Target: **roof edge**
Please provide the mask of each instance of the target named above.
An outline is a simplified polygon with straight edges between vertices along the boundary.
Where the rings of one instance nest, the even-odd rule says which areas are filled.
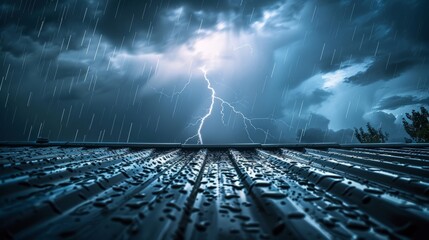
[[[37,147],[86,147],[90,148],[99,147],[124,148],[173,148],[196,149],[207,148],[211,149],[232,148],[289,148],[293,149],[295,148],[299,149],[306,148],[380,148],[399,148],[403,147],[414,148],[429,147],[429,143],[380,143],[358,144],[339,144],[334,142],[330,143],[296,143],[274,144],[246,143],[216,144],[192,144],[170,143],[141,143],[133,142],[129,143],[123,142],[78,142],[56,141],[41,143],[33,141],[28,142],[26,141],[19,142],[19,141],[4,141],[0,142],[0,146],[5,147],[5,146],[20,147],[24,146]]]

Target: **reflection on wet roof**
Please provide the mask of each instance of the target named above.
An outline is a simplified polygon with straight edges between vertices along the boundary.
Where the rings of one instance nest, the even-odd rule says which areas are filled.
[[[166,238],[207,239],[227,238],[242,239],[294,239],[360,238],[371,239],[402,238],[420,238],[426,235],[429,224],[429,145],[419,144],[395,145],[337,145],[333,144],[309,145],[237,145],[225,146],[110,144],[73,144],[67,143],[25,144],[12,143],[0,145],[0,222],[1,238],[53,238],[70,237],[75,239],[86,238],[117,238],[150,239]]]

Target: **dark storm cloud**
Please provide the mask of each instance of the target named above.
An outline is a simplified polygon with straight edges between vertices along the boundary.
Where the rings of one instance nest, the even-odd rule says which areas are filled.
[[[38,47],[38,43],[34,42],[32,38],[28,36],[20,36],[20,33],[16,32],[16,31],[15,27],[10,27],[10,26],[4,28],[1,34],[1,50],[3,53],[7,52],[11,54],[16,57],[19,57],[26,53],[31,52],[35,52]]]
[[[429,25],[429,18],[424,9],[429,9],[429,3],[425,1],[345,1],[341,3],[337,1],[321,1],[315,5],[315,15],[316,27],[308,27],[313,30],[309,35],[306,46],[309,50],[300,50],[300,55],[304,54],[308,64],[314,64],[319,67],[322,72],[328,72],[338,69],[350,60],[362,62],[366,59],[373,59],[373,63],[367,71],[348,79],[349,82],[360,85],[364,85],[383,80],[389,80],[398,76],[416,65],[424,63],[429,56],[428,41],[423,41],[427,38]],[[302,73],[303,78],[308,77],[308,74]]]
[[[392,114],[381,111],[378,111],[368,114],[367,118],[371,125],[377,128],[381,128],[383,132],[384,132],[388,133],[390,142],[404,142],[404,137],[408,136],[407,135],[404,129],[400,120]],[[361,127],[365,128],[364,126]]]
[[[56,66],[53,66],[52,68],[51,74],[52,80],[57,80],[55,79],[61,80],[61,79],[74,77],[79,71],[83,74],[84,74],[87,68],[86,64],[80,62],[76,62],[68,60],[59,60],[56,62]]]
[[[29,38],[33,41],[42,44],[49,42],[58,45],[68,46],[70,50],[80,48],[79,41],[84,31],[83,26],[95,26],[95,21],[94,16],[99,13],[96,11],[97,5],[85,0],[75,0],[53,1],[49,0],[27,1],[18,1],[8,0],[2,4],[7,10],[2,12],[0,16],[0,29],[9,29],[2,32],[2,45],[8,45],[15,49],[24,49],[31,50],[29,41],[24,47],[19,45],[11,46],[13,42],[22,38]],[[10,31],[14,35],[8,36]],[[14,32],[9,30],[14,27]],[[69,41],[68,36],[72,36]],[[11,44],[11,38],[13,39]]]
[[[377,109],[380,110],[394,110],[399,108],[402,107],[410,105],[429,105],[429,97],[423,98],[419,98],[415,96],[393,96],[386,98],[382,99],[378,105]]]
[[[309,125],[308,128],[317,128],[324,129],[328,128],[329,124],[329,119],[321,115],[315,114],[311,114],[311,120]]]
[[[384,56],[376,58],[372,64],[365,72],[359,73],[347,79],[347,81],[356,84],[363,85],[370,84],[377,81],[385,80],[389,80],[393,78],[398,77],[405,71],[418,64],[423,62],[422,60],[416,57],[409,53],[403,53],[399,54]]]
[[[402,107],[428,103],[429,97],[424,92],[428,87],[421,87],[418,98],[412,86],[417,79],[419,86],[427,86],[427,60],[429,56],[428,1],[354,1],[210,0],[144,0],[101,1],[87,0],[44,0],[22,1],[7,0],[0,3],[0,66],[2,81],[0,89],[0,106],[4,106],[0,123],[3,140],[32,140],[39,131],[53,139],[122,141],[126,140],[160,142],[182,141],[195,133],[196,127],[188,125],[207,113],[210,93],[200,72],[196,71],[189,86],[180,96],[171,94],[183,87],[188,77],[181,74],[190,57],[178,50],[182,46],[190,51],[195,50],[195,42],[216,33],[228,32],[228,51],[216,56],[222,59],[223,69],[208,72],[220,96],[230,101],[247,116],[261,119],[254,121],[258,128],[267,130],[269,134],[252,129],[251,134],[257,142],[295,141],[308,142],[335,141],[340,143],[354,141],[350,129],[364,125],[367,120],[390,131],[393,139],[400,140],[402,135],[396,117],[401,112],[387,113],[382,111],[396,111]],[[249,140],[240,116],[225,111],[226,125],[221,121],[220,106],[216,104],[214,113],[203,130],[208,142],[244,142]],[[141,93],[149,81],[154,79],[156,67],[170,61],[170,65],[159,69],[162,74],[171,72],[171,77],[165,84],[150,92]],[[324,86],[325,77],[340,70],[345,71],[334,78],[339,81],[329,87]],[[216,39],[199,48],[215,49],[223,42]],[[348,68],[362,64],[356,74],[347,74]],[[225,23],[226,30],[218,30],[219,23]],[[407,92],[403,92],[401,86],[407,86]]]
[[[329,98],[332,94],[331,92],[326,91],[322,89],[316,89],[311,93],[310,97],[307,102],[310,106],[314,105],[318,105],[320,104]]]
[[[238,28],[246,28],[252,23],[260,19],[262,15],[263,10],[281,1],[277,0],[257,1],[259,0],[221,0],[217,1],[183,0],[176,1],[130,0],[115,2],[107,2],[104,7],[105,9],[99,23],[99,32],[106,36],[114,45],[125,47],[129,50],[133,50],[136,44],[135,39],[142,38],[150,42],[150,47],[160,50],[168,46],[172,43],[177,44],[182,43],[192,36],[194,32],[200,29],[211,29],[218,23],[219,17],[223,17]],[[303,5],[297,3],[292,5],[298,10]]]
[[[321,89],[317,89],[309,93],[303,94],[300,93],[289,96],[289,98],[293,99],[294,107],[293,111],[298,113],[298,115],[308,109],[312,107],[318,107],[332,95],[332,93],[328,91]],[[320,127],[323,128],[328,126],[329,120],[322,116],[317,114],[312,113],[311,116],[312,120],[311,123],[313,124],[311,127],[318,123],[324,125]],[[290,102],[283,104],[284,109],[290,107]],[[302,121],[306,121],[303,118]]]
[[[351,128],[362,125],[370,119],[361,116],[372,109],[383,109],[374,107],[378,105],[380,97],[377,93],[381,88],[386,89],[386,93],[395,94],[403,94],[398,86],[407,86],[422,78],[427,80],[427,72],[418,74],[415,69],[427,67],[428,51],[429,47],[426,39],[428,31],[429,16],[424,12],[428,9],[428,1],[320,1],[311,6],[311,14],[306,16],[312,21],[303,21],[307,31],[306,36],[302,41],[302,47],[288,52],[291,60],[288,64],[296,67],[291,70],[285,69],[284,76],[292,71],[293,81],[289,81],[289,87],[298,89],[305,94],[295,94],[293,98],[298,99],[298,107],[301,98],[303,103],[302,114],[314,111],[325,116],[330,119],[336,131],[346,126]],[[368,68],[343,79],[348,85],[339,85],[328,98],[321,99],[316,93],[313,97],[307,93],[314,90],[298,87],[319,71],[322,75],[363,63],[368,64]],[[312,133],[319,136],[311,138],[320,140],[321,132],[326,132],[326,128],[317,128],[309,131],[308,136]],[[391,131],[403,134],[402,127],[396,121]],[[290,103],[283,109],[287,116],[293,109]],[[316,108],[305,102],[319,102],[320,107]],[[324,105],[324,103],[338,100],[337,104]],[[326,108],[334,107],[339,109],[333,112]],[[411,87],[407,87],[408,94],[412,95]],[[396,136],[391,139],[399,140],[403,138]],[[354,91],[350,90],[355,86],[359,87]],[[340,93],[348,91],[349,95]],[[388,84],[394,84],[389,89]],[[390,122],[390,117],[384,121]],[[307,136],[302,136],[305,142]],[[317,85],[312,89],[318,89]],[[341,94],[342,98],[336,97]],[[300,131],[297,136],[301,137]]]
[[[296,134],[297,140],[304,143],[319,142],[354,143],[358,142],[354,135],[354,129],[347,129],[333,130],[329,128],[329,120],[323,116],[317,115],[312,115],[312,119],[311,122],[317,124],[310,124],[307,129],[299,129]],[[366,116],[366,122],[370,122],[372,126],[383,129],[381,130],[388,134],[388,140],[391,142],[403,142],[406,135],[405,131],[401,124],[402,123],[397,123],[397,118],[392,114],[386,113],[381,111],[377,111],[371,113]],[[362,126],[355,126],[358,127],[362,127],[365,129],[364,123]]]
[[[376,20],[383,23],[387,25],[391,25],[393,29],[395,36],[402,36],[411,41],[415,44],[423,44],[427,46],[429,39],[429,15],[426,13],[429,8],[429,1],[401,1],[397,0],[395,1],[383,1],[383,7],[381,13]]]
[[[74,88],[68,92],[60,92],[58,97],[57,99],[61,101],[72,101],[79,100],[84,98],[83,92],[78,90],[79,89]]]
[[[323,116],[315,114],[312,114],[310,123],[306,129],[299,129],[296,134],[296,140],[303,143],[311,143],[318,142],[316,143],[327,142],[346,143],[351,141],[353,138],[353,129],[343,129],[336,131],[329,128],[329,119]]]
[[[54,1],[49,0],[31,1],[18,1],[8,0],[2,4],[2,11],[0,17],[0,28],[5,29],[9,27],[15,27],[14,36],[9,36],[2,30],[2,40],[5,50],[10,46],[12,52],[22,52],[33,43],[29,42],[23,47],[12,43],[11,39],[28,38],[40,43],[50,41],[60,46],[65,40],[70,50],[81,48],[80,40],[86,30],[87,36],[96,33],[102,34],[119,48],[124,47],[132,50],[136,41],[140,38],[145,38],[154,47],[163,47],[172,42],[181,43],[191,36],[193,31],[200,29],[210,29],[216,24],[220,14],[223,14],[239,28],[245,28],[250,24],[259,19],[264,9],[280,1],[276,0],[262,1],[250,0],[246,1],[236,0],[206,1],[155,1],[151,0],[95,1],[74,0]],[[70,42],[64,37],[70,37]]]

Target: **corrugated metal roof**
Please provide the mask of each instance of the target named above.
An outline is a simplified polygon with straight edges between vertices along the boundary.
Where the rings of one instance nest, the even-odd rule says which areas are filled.
[[[322,239],[337,238],[341,239],[358,238],[385,239],[390,238],[426,238],[429,225],[429,145],[337,145],[333,144],[313,145],[253,145],[213,146],[154,145],[98,144],[26,144],[8,143],[0,147],[0,205],[0,226],[2,238],[118,238],[151,239],[167,238],[206,239],[230,238],[239,239]]]

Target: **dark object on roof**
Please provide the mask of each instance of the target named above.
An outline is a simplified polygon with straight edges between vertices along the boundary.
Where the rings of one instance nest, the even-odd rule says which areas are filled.
[[[368,239],[405,238],[426,238],[429,221],[429,145],[388,145],[384,144],[352,146],[327,144],[319,145],[236,145],[231,148],[227,146],[203,146],[115,144],[104,147],[100,144],[28,144],[8,143],[0,147],[0,238],[20,238],[46,239],[68,237],[75,239],[131,238],[136,239],[182,238],[191,239],[320,239],[335,238],[339,239],[362,238]]]
[[[36,143],[39,144],[44,144],[49,143],[49,139],[40,137],[39,136],[36,140]]]

